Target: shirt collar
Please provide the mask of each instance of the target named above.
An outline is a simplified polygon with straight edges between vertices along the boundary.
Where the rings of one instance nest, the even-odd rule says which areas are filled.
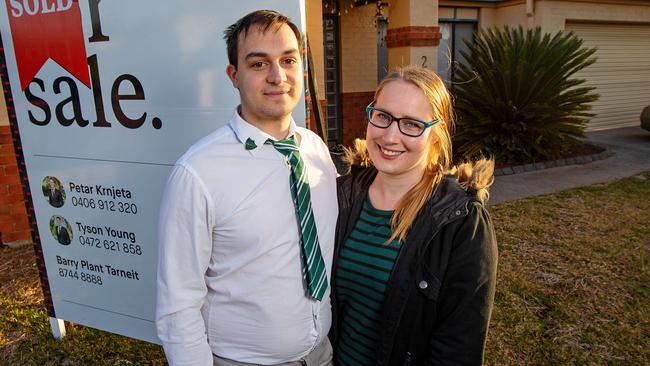
[[[277,140],[275,138],[247,122],[240,116],[238,106],[230,120],[229,124],[233,131],[238,141],[242,144],[245,149],[248,144],[249,146],[248,150],[252,152],[251,153],[264,144],[267,139]],[[296,134],[296,126],[295,121],[291,118],[288,137]]]

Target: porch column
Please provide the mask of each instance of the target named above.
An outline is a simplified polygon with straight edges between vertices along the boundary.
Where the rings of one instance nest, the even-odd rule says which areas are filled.
[[[388,57],[389,69],[411,64],[417,64],[436,71],[437,65],[437,50],[441,35],[438,25],[438,0],[390,0],[389,22],[386,40],[388,51]]]

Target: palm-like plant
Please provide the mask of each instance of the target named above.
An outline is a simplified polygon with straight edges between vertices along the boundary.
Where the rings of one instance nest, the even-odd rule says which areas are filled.
[[[598,95],[591,92],[596,88],[580,86],[585,80],[571,78],[576,72],[594,63],[596,59],[593,55],[596,49],[583,47],[583,41],[571,32],[560,32],[554,35],[542,34],[541,28],[526,31],[522,28],[512,29],[507,27],[503,30],[493,28],[479,33],[474,44],[467,42],[470,52],[463,53],[468,65],[459,64],[454,78],[453,89],[458,122],[454,140],[456,151],[461,157],[470,157],[480,154],[494,156],[499,162],[517,163],[529,161],[541,161],[559,157],[579,141],[590,118],[590,103],[598,99]]]

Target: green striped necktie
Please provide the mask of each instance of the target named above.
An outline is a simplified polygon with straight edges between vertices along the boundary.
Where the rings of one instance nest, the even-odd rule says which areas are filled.
[[[290,168],[290,186],[301,234],[302,249],[301,253],[304,282],[311,296],[316,300],[321,301],[327,289],[328,284],[324,260],[320,248],[315,220],[311,204],[311,198],[308,174],[298,148],[292,136],[287,139],[278,141],[269,139],[265,142],[274,146],[276,150],[285,156]]]

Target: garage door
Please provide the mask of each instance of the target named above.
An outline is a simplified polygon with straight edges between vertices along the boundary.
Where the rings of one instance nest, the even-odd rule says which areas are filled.
[[[597,114],[588,125],[588,130],[596,130],[639,125],[639,116],[643,107],[650,105],[650,25],[636,25],[581,23],[566,23],[566,29],[574,32],[585,41],[584,45],[588,47],[598,47],[596,54],[598,61],[575,75],[586,80],[586,84],[597,88],[596,92],[600,95],[600,99],[592,104],[592,112]]]

